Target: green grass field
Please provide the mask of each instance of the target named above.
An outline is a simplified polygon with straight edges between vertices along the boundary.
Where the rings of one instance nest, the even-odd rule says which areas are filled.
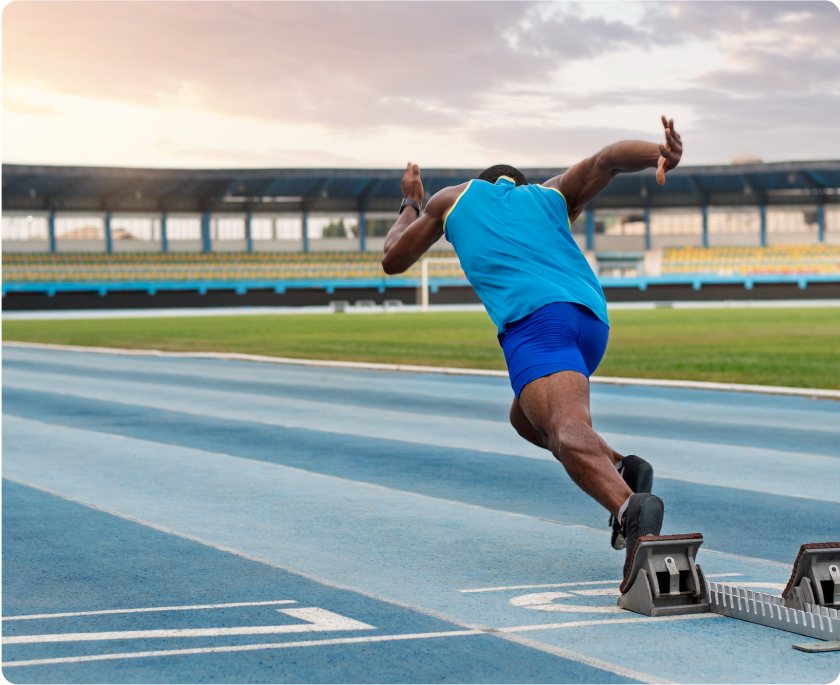
[[[505,369],[503,354],[496,340],[494,327],[485,313],[450,313],[344,314],[43,321],[5,321],[2,339],[93,346],[157,349],[175,351],[226,351],[290,357],[498,369]],[[611,312],[612,327],[609,348],[597,374],[609,376],[712,381],[836,389],[840,389],[840,308],[782,308],[776,309],[623,310]]]

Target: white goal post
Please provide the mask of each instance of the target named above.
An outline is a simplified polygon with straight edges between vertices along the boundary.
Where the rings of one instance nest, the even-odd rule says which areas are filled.
[[[460,265],[460,260],[457,258],[438,258],[430,257],[424,258],[421,262],[421,311],[428,311],[429,305],[429,264],[456,264]]]

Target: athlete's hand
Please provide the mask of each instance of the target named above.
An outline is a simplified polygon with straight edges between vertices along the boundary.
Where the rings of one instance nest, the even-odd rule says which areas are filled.
[[[409,161],[404,175],[401,181],[401,189],[404,198],[415,200],[422,206],[424,194],[423,186],[420,177],[420,170],[417,164],[412,165]]]
[[[656,182],[662,187],[665,183],[665,173],[669,170],[675,168],[680,162],[682,151],[682,145],[681,138],[674,128],[674,119],[668,121],[663,114],[661,118],[665,133],[666,145],[659,144],[660,155],[656,175]]]

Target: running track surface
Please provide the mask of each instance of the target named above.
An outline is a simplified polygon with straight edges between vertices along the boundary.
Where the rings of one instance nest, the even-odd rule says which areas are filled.
[[[610,549],[606,514],[575,487],[550,455],[520,440],[505,421],[512,392],[502,379],[300,367],[227,361],[136,357],[3,347],[3,674],[13,682],[832,682],[840,672],[840,653],[804,654],[790,647],[808,638],[713,615],[651,620],[615,607],[624,553]],[[592,401],[595,426],[618,451],[643,455],[656,466],[655,490],[666,502],[664,533],[703,532],[706,541],[697,558],[708,575],[778,594],[801,543],[837,539],[840,519],[840,402],[690,390],[594,386]]]

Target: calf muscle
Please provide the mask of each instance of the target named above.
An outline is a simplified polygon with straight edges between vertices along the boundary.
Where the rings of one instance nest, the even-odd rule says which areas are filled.
[[[592,428],[589,406],[589,383],[586,377],[575,371],[563,371],[533,381],[523,388],[519,400],[511,410],[511,421],[521,436],[539,446],[550,450],[576,484],[614,515],[632,492],[615,469],[616,457],[620,458]],[[517,405],[530,426],[523,423],[514,409]]]

